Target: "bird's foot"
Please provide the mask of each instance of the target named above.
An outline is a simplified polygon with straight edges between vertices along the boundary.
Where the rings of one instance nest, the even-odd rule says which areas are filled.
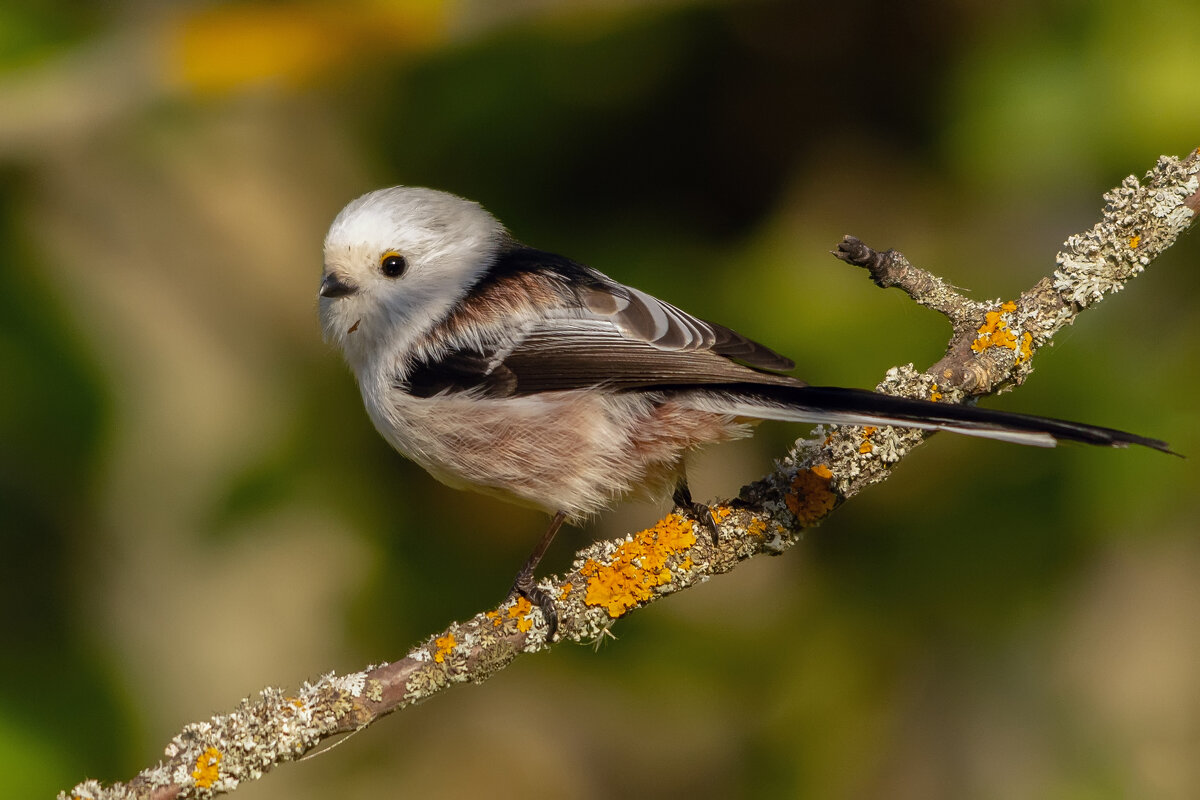
[[[719,529],[716,521],[709,506],[693,500],[689,488],[686,483],[681,482],[676,488],[672,498],[676,508],[681,510],[706,529],[710,534],[713,545],[716,546],[719,542]]]
[[[546,642],[552,642],[556,634],[558,625],[558,617],[554,601],[550,593],[538,586],[532,570],[522,570],[518,575],[510,591],[509,597],[519,596],[527,600],[541,611],[546,624]]]

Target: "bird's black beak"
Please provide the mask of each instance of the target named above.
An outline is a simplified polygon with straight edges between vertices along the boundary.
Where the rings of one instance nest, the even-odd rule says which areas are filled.
[[[323,278],[319,291],[319,296],[327,298],[337,298],[354,294],[358,291],[358,287],[339,277],[337,273],[329,272]]]

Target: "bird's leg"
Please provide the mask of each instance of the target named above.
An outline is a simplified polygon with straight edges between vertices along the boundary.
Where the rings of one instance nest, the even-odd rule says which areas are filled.
[[[547,624],[547,641],[553,641],[557,629],[558,619],[552,596],[536,585],[534,572],[566,518],[565,512],[559,511],[553,517],[548,528],[517,575],[510,593],[521,596],[539,607]]]
[[[681,476],[676,486],[672,498],[676,507],[682,509],[708,530],[711,536],[714,546],[718,544],[719,536],[718,526],[710,508],[704,504],[693,500],[685,475]]]

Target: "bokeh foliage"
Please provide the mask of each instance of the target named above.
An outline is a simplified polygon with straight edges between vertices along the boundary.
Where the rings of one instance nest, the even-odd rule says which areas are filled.
[[[319,338],[314,303],[324,226],[355,194],[392,183],[435,185],[482,201],[530,244],[563,252],[794,355],[806,380],[869,386],[893,363],[935,361],[946,336],[942,321],[827,257],[843,232],[893,248],[983,297],[1011,296],[1047,272],[1061,239],[1095,221],[1100,193],[1163,152],[1181,154],[1200,144],[1194,2],[919,3],[470,1],[99,4],[10,0],[0,11],[0,585],[6,637],[0,656],[0,767],[12,796],[45,795],[87,776],[119,780],[148,764],[182,723],[222,710],[253,690],[394,657],[425,634],[499,600],[544,521],[536,514],[445,489],[388,450],[366,420],[350,376]],[[1200,607],[1195,464],[1141,452],[1043,451],[937,436],[881,487],[857,498],[787,557],[757,564],[618,624],[615,645],[560,650],[389,720],[321,759],[286,768],[243,792],[250,798],[403,795],[942,797],[1186,797],[1200,780]],[[1197,454],[1197,245],[1193,235],[1043,353],[1031,383],[991,404],[1130,428]],[[766,424],[755,441],[704,454],[694,472],[699,496],[727,496],[766,469],[797,429]],[[562,538],[550,566],[563,565],[570,546],[649,522],[657,510],[633,506]]]

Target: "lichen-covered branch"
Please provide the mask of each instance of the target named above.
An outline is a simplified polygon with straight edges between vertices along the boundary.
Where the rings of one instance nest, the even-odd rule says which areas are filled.
[[[848,236],[834,253],[846,262],[866,267],[879,286],[895,286],[950,319],[954,333],[944,357],[923,373],[908,365],[891,369],[877,388],[886,393],[958,403],[1022,383],[1038,350],[1078,315],[1140,273],[1193,222],[1200,207],[1200,154],[1196,150],[1185,159],[1162,157],[1142,182],[1131,176],[1107,195],[1103,218],[1092,230],[1068,238],[1053,273],[1012,301],[983,303],[968,299],[895,251],[878,252]],[[382,716],[427,699],[456,683],[484,681],[520,654],[549,648],[541,613],[522,598],[458,623],[418,645],[400,660],[344,676],[329,675],[291,692],[269,687],[228,714],[186,726],[167,746],[164,760],[123,784],[82,783],[59,798],[157,798],[209,797],[258,778],[278,764],[301,757],[328,738],[361,729]],[[762,553],[779,554],[797,542],[801,534],[867,485],[886,479],[892,466],[928,434],[910,429],[837,426],[797,443],[772,474],[743,489],[738,499],[713,506],[720,536],[698,535],[690,519],[672,514],[649,529],[619,540],[598,542],[579,552],[569,574],[545,578],[539,585],[557,599],[560,638],[579,642],[599,640],[613,622],[631,611],[734,568],[740,562]]]

